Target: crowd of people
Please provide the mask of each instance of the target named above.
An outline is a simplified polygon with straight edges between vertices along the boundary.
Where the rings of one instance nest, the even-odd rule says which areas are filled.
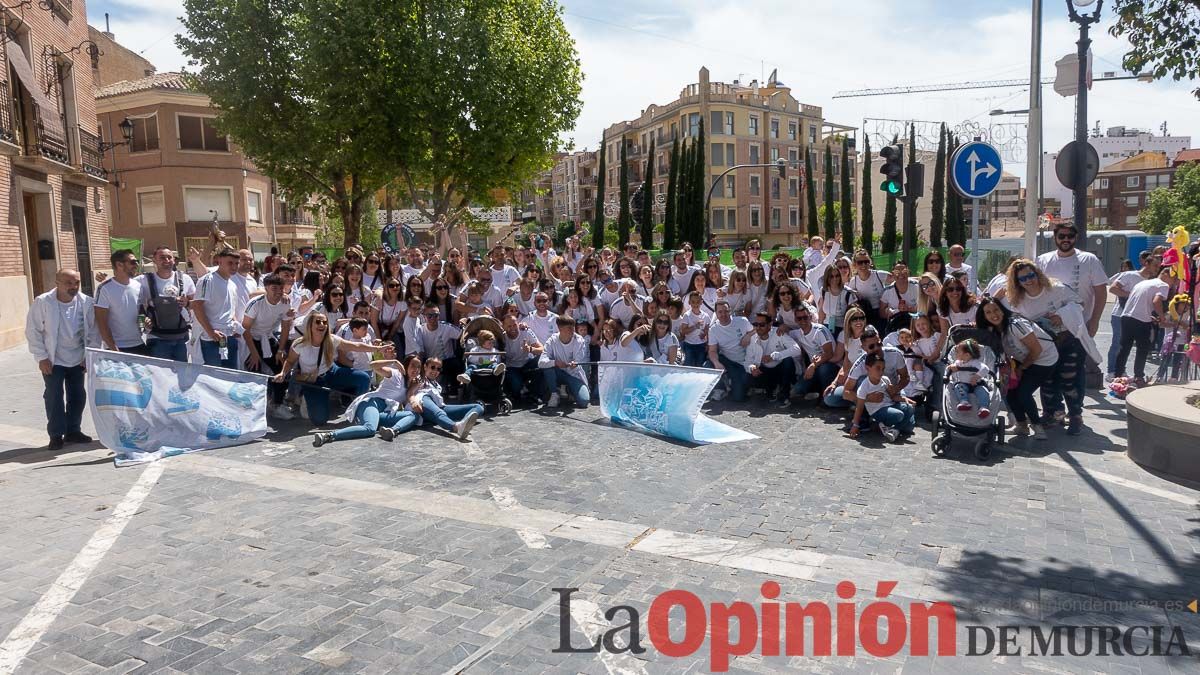
[[[60,270],[55,289],[36,298],[27,321],[27,340],[43,374],[50,448],[91,440],[81,433],[85,346],[262,373],[269,378],[269,415],[286,420],[301,415],[317,426],[346,421],[342,429],[315,432],[313,445],[376,435],[386,439],[427,424],[465,439],[484,410],[477,402],[446,403],[483,373],[502,377],[506,395],[519,406],[586,407],[596,398],[597,362],[651,362],[716,369],[722,376],[711,398],[742,403],[757,389],[781,409],[803,402],[850,410],[851,436],[876,427],[889,439],[914,433],[919,405],[939,405],[943,385],[958,411],[990,416],[980,350],[993,349],[1007,385],[1002,390],[1017,433],[1046,439],[1046,428],[1066,426],[1067,434],[1081,434],[1086,360],[1101,361],[1093,340],[1110,291],[1120,298],[1119,333],[1108,359],[1108,372],[1123,375],[1130,352],[1136,349],[1135,374],[1143,378],[1151,326],[1161,321],[1178,280],[1150,254],[1138,271],[1108,279],[1097,256],[1075,249],[1076,231],[1069,223],[1054,230],[1056,249],[1033,260],[1015,259],[992,279],[980,281],[960,245],[929,253],[913,271],[902,260],[881,271],[864,250],[844,251],[839,240],[812,237],[802,255],[765,252],[756,239],[733,251],[732,265],[722,265],[720,248],[709,248],[702,260],[688,243],[656,260],[635,245],[593,251],[570,237],[561,252],[540,236],[529,246],[494,246],[487,252],[414,246],[398,253],[352,247],[334,261],[319,253],[274,255],[257,264],[250,251],[227,248],[215,232],[210,252],[189,251],[190,270],[182,269],[170,247],[155,248],[151,272],[129,249],[112,253],[113,275],[99,283],[94,301],[81,293],[78,272]],[[494,317],[493,327],[464,339],[463,328],[480,316]],[[974,326],[977,338],[947,344],[956,326]],[[350,400],[340,417],[333,407]]]

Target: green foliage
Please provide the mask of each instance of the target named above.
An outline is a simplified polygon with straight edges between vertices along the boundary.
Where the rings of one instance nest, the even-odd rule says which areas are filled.
[[[852,200],[852,194],[850,174],[850,164],[849,142],[847,137],[842,136],[842,150],[840,196],[840,216],[842,236],[842,240],[848,242],[854,242],[854,222]]]
[[[1169,77],[1175,81],[1186,80],[1193,81],[1200,77],[1200,5],[1194,0],[1114,0],[1113,7],[1117,20],[1109,32],[1116,37],[1126,37],[1132,48],[1124,57],[1122,66],[1130,72],[1150,74],[1157,80]],[[1192,91],[1200,99],[1200,86]]]
[[[689,208],[688,229],[688,237],[684,240],[691,243],[697,249],[706,247],[710,233],[707,228],[708,220],[705,206],[706,194],[708,187],[708,173],[705,158],[706,144],[705,119],[700,119],[699,124],[699,134],[694,148],[695,152]]]
[[[807,228],[808,237],[819,236],[819,215],[816,201],[815,182],[811,153],[806,147],[805,152],[805,187],[807,216],[806,220]]]
[[[912,267],[916,264],[911,258],[912,249],[916,248],[918,244],[918,229],[915,216],[915,207],[910,203],[904,207],[912,209],[908,212],[914,215],[910,220],[905,218],[902,244],[907,263]],[[909,167],[917,163],[917,149],[915,133],[915,123],[910,126],[909,150]]]
[[[939,142],[936,159],[932,186],[931,207],[932,213],[930,225],[930,235],[931,243],[935,246],[939,246],[943,238],[945,221],[946,164],[947,160],[946,145],[947,132],[945,123],[942,123],[939,132]]]
[[[892,195],[888,194],[886,198],[884,218],[882,227],[881,246],[881,252],[887,254],[892,254],[896,252],[897,248],[897,200]],[[894,146],[898,141],[898,137],[894,137],[892,143]]]
[[[1193,236],[1200,225],[1200,163],[1185,163],[1177,169],[1174,186],[1169,188],[1159,188],[1149,193],[1146,207],[1139,214],[1138,225],[1145,232],[1152,234],[1165,234],[1177,226],[1185,226]]]
[[[239,0],[184,0],[184,30],[176,42],[196,69],[190,84],[208,96],[220,112],[217,123],[263,171],[278,181],[286,195],[298,198],[313,195],[338,209],[344,223],[358,223],[367,199],[386,182],[400,178],[416,204],[432,221],[471,203],[489,204],[496,188],[516,193],[550,163],[561,133],[572,129],[581,108],[581,73],[574,44],[556,4],[540,0],[483,0],[468,4],[446,0],[379,2],[372,0],[284,0],[280,2],[246,2]],[[344,230],[347,242],[360,238],[353,224]]]
[[[315,236],[318,247],[331,247],[343,248],[355,243],[359,244],[366,250],[371,250],[379,246],[381,229],[378,222],[378,211],[375,206],[373,197],[369,197],[364,205],[358,223],[356,239],[351,240],[346,236],[341,213],[333,204],[324,204],[314,215],[314,223],[318,229]]]
[[[618,244],[623,245],[628,241],[632,229],[633,223],[629,202],[629,186],[627,152],[627,141],[622,137],[620,141],[620,164],[618,176],[619,186],[619,209],[617,222],[618,234]]]
[[[641,244],[642,248],[648,249],[653,247],[654,220],[653,215],[654,198],[653,183],[655,172],[655,155],[656,149],[653,134],[650,140],[649,154],[646,163],[646,170],[642,187],[643,195],[640,230],[641,234]]]
[[[606,143],[603,134],[600,145],[599,169],[598,167],[597,178],[595,209],[592,230],[592,247],[598,250],[603,247],[605,238],[605,224],[606,220],[604,210],[607,171],[606,156]]]
[[[861,198],[861,247],[869,253],[874,253],[874,221],[872,199],[873,191],[868,189],[872,176],[872,156],[869,136],[864,135],[863,175],[860,186]]]
[[[833,188],[833,168],[831,146],[827,143],[825,147],[824,164],[824,207],[822,211],[822,221],[824,225],[824,237],[828,239],[833,238],[836,233],[835,226]]]
[[[673,140],[670,163],[663,228],[663,249],[668,250],[674,249],[676,245],[676,219],[677,209],[676,205],[677,189],[677,182],[679,174],[680,154],[679,142],[677,138]]]

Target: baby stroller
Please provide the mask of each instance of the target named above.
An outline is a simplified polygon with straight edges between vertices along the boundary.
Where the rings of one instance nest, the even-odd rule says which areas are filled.
[[[470,384],[464,387],[461,397],[462,401],[472,401],[496,410],[500,415],[508,415],[512,409],[512,403],[505,395],[504,374],[496,375],[485,370],[477,370],[471,376]],[[464,351],[464,362],[470,350],[478,345],[476,337],[481,330],[489,330],[496,338],[496,351],[487,353],[500,359],[505,355],[504,346],[505,335],[501,323],[492,316],[480,315],[470,320],[464,329],[460,338],[460,343]]]
[[[1003,390],[999,373],[999,355],[1003,350],[992,332],[969,325],[951,326],[941,358],[946,362],[953,361],[948,356],[956,345],[965,339],[973,339],[980,344],[980,359],[988,368],[991,374],[979,382],[978,386],[987,388],[990,395],[990,416],[985,419],[979,418],[976,410],[961,412],[955,406],[953,396],[949,390],[952,384],[948,373],[944,376],[939,405],[930,415],[933,425],[931,449],[935,456],[942,456],[956,437],[973,439],[975,457],[982,460],[990,455],[992,443],[1004,444],[1006,420],[1003,414]]]

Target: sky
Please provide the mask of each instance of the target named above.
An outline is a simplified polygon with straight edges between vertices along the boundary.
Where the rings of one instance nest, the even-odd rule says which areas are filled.
[[[998,136],[1016,137],[1005,170],[1024,177],[1024,116],[989,116],[990,110],[1028,108],[1029,87],[940,92],[863,98],[832,98],[841,90],[986,80],[1029,79],[1031,0],[755,0],[751,2],[728,0],[564,0],[564,20],[575,40],[584,73],[583,110],[573,132],[564,137],[578,149],[596,147],[602,130],[613,123],[634,118],[651,103],[664,104],[676,99],[683,87],[697,81],[700,67],[708,67],[712,81],[764,79],[774,69],[800,102],[823,107],[827,121],[862,128],[866,119],[945,121],[953,127],[969,121]],[[1158,132],[1164,121],[1171,135],[1192,135],[1194,147],[1200,147],[1200,103],[1190,94],[1196,83],[1164,81],[1148,84],[1136,81],[1098,82],[1089,94],[1088,127],[1128,126]],[[182,69],[187,63],[172,39],[182,28],[183,0],[97,0],[88,4],[89,23],[103,29],[105,11],[118,41],[152,61],[162,71]],[[1054,76],[1054,62],[1074,50],[1079,29],[1069,21],[1063,1],[1044,0],[1042,77]],[[1075,98],[1063,98],[1046,85],[1043,94],[1044,150],[1054,151],[1073,138]],[[1112,12],[1093,33],[1094,74],[1122,70],[1120,63],[1128,45],[1108,34]],[[867,122],[868,131],[881,131],[879,123]]]

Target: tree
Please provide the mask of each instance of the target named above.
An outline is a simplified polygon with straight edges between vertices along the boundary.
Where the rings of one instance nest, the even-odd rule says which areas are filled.
[[[705,248],[708,244],[707,214],[705,204],[708,185],[708,174],[705,156],[706,143],[705,126],[705,121],[700,118],[698,137],[694,147],[695,154],[692,181],[691,210],[692,210],[690,231],[688,241],[696,248]]]
[[[805,149],[805,185],[807,216],[806,220],[807,224],[807,233],[809,237],[819,236],[819,217],[816,199],[815,188],[815,179],[813,173],[813,167],[811,149]]]
[[[886,198],[884,218],[882,226],[881,247],[881,252],[890,254],[895,253],[897,246],[897,199],[889,193]],[[894,137],[892,143],[894,146],[898,141],[898,137]]]
[[[641,219],[641,246],[645,249],[653,248],[653,236],[654,228],[653,209],[655,202],[653,181],[655,173],[655,139],[651,134],[649,152],[646,162],[645,178],[642,187],[643,193]]]
[[[671,157],[668,178],[668,183],[665,208],[662,246],[664,250],[673,250],[676,246],[676,209],[677,181],[679,173],[680,154],[679,143],[677,138],[672,141]]]
[[[362,210],[375,190],[394,178],[402,180],[417,208],[432,220],[460,218],[469,202],[490,203],[495,189],[516,193],[550,163],[562,133],[573,128],[581,108],[581,72],[574,44],[557,5],[536,0],[482,0],[469,6],[449,0],[378,2],[371,0],[305,0],[297,2],[241,2],[237,0],[184,0],[184,33],[175,40],[195,68],[189,84],[208,96],[218,112],[217,124],[261,170],[277,181],[284,193],[297,199],[312,195],[336,209],[345,224],[345,242],[356,242]]]
[[[860,187],[861,195],[861,231],[862,247],[869,253],[873,253],[874,225],[873,216],[872,193],[869,187],[872,176],[872,157],[868,135],[864,134],[863,174]]]
[[[683,241],[687,241],[690,224],[689,200],[692,185],[691,178],[694,163],[692,150],[694,143],[689,143],[685,140],[681,142],[680,158],[675,199],[676,203],[676,247],[681,246]]]
[[[619,198],[619,207],[617,223],[618,231],[618,244],[623,245],[628,242],[633,225],[629,202],[627,151],[628,142],[623,136],[620,140],[620,164],[618,178]]]
[[[915,217],[915,206],[910,202],[904,205],[913,216],[911,220],[904,219],[904,240],[906,247],[904,252],[905,262],[910,265],[916,264],[911,258],[918,247],[918,228]],[[914,123],[910,127],[909,150],[909,168],[917,163],[917,149]]]
[[[1196,223],[1200,223],[1200,164],[1190,162],[1181,165],[1177,170],[1172,187],[1156,189],[1149,193],[1146,206],[1138,215],[1138,225],[1147,234],[1166,234],[1175,227],[1182,225],[1194,230]]]
[[[596,195],[592,229],[592,245],[597,251],[604,246],[604,232],[606,219],[604,211],[607,170],[606,159],[606,140],[602,136],[597,174]]]
[[[945,123],[942,123],[939,132],[939,142],[935,164],[931,201],[930,247],[940,247],[943,238],[945,205],[947,148],[946,143],[947,132]]]
[[[840,199],[841,197],[840,210],[842,240],[847,243],[848,247],[853,248],[854,242],[854,229],[851,182],[850,177],[850,160],[848,137],[843,136],[842,141]]]
[[[966,235],[966,229],[963,214],[963,204],[961,196],[955,190],[947,188],[946,195],[945,236],[947,245],[965,245]],[[949,140],[947,151],[947,157],[952,156],[961,144],[952,136],[948,136]]]
[[[833,165],[831,147],[828,141],[825,146],[824,167],[824,204],[825,208],[823,220],[824,226],[824,235],[826,239],[834,238],[836,232],[833,206],[834,202],[833,173]],[[847,244],[852,246],[852,241]]]
[[[1108,31],[1115,37],[1126,37],[1132,48],[1124,57],[1122,66],[1130,72],[1151,74],[1155,79],[1171,77],[1174,81],[1200,79],[1200,7],[1195,0],[1114,0],[1113,9],[1118,21]],[[1192,91],[1200,99],[1200,86]]]

